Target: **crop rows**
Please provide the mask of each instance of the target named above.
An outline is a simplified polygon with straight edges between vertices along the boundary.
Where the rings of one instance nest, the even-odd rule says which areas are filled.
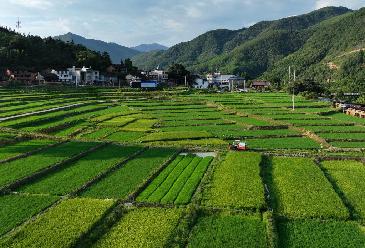
[[[0,161],[1,161],[26,153],[42,148],[46,147],[48,145],[54,144],[55,142],[48,140],[28,140],[30,141],[25,141],[19,142],[2,147],[0,147]]]
[[[88,231],[103,215],[109,208],[113,206],[114,202],[110,200],[80,199],[70,199],[62,202],[55,207],[49,210],[38,218],[33,221],[31,221],[13,233],[0,239],[0,247],[4,248],[7,247],[27,247],[31,248],[68,247],[76,243],[77,239],[84,233]]]
[[[131,155],[140,149],[137,147],[123,147],[115,145],[107,145],[87,155],[79,160],[64,167],[60,170],[46,176],[33,183],[24,186],[18,190],[19,192],[37,194],[66,195],[82,187],[87,182],[126,159]]]
[[[128,162],[121,168],[115,171],[100,181],[94,184],[83,192],[81,196],[99,198],[109,198],[124,199],[132,193],[147,180],[150,175],[155,171],[175,153],[175,151],[170,149],[153,148],[144,152]]]
[[[264,191],[264,187],[260,175],[260,164],[262,159],[260,154],[256,153],[243,153],[229,152],[222,163],[215,168],[211,184],[206,191],[204,195],[204,205],[211,206],[233,208],[258,209],[263,208],[265,204]]]
[[[188,247],[194,248],[196,247],[203,248],[216,247],[253,247],[262,248],[267,247],[266,232],[266,226],[260,216],[248,216],[237,214],[233,214],[231,215],[222,213],[224,214],[217,214],[209,216],[203,216],[199,218],[197,223],[192,232]]]
[[[186,156],[179,156],[155,179],[137,199],[139,201],[161,203],[165,204],[170,203],[181,204],[185,204],[189,203],[195,191],[212,159],[211,157],[202,158],[190,155]]]
[[[63,161],[71,157],[79,154],[86,151],[91,148],[96,146],[96,143],[69,142],[56,146],[47,149],[36,153],[34,155],[24,158],[5,163],[0,166],[0,188],[15,181],[31,175],[34,173]]]
[[[364,183],[365,177],[365,167],[363,163],[355,161],[323,161],[322,164],[324,168],[328,173],[339,189],[341,191],[354,209],[356,213],[353,213],[363,220],[365,220],[365,187]]]
[[[303,158],[286,158],[274,157],[272,161],[272,186],[273,192],[276,197],[276,210],[279,215],[291,218],[319,218],[328,219],[332,218],[339,219],[348,219],[349,213],[340,198],[336,193],[320,169],[314,163],[311,159]]]

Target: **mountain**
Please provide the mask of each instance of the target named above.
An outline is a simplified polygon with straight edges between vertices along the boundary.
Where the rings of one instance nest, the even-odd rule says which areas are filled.
[[[91,39],[87,39],[81,36],[72,33],[68,33],[66,34],[53,37],[64,42],[72,42],[76,44],[80,44],[90,49],[91,50],[103,53],[103,52],[107,52],[110,56],[111,59],[113,63],[118,64],[120,63],[121,59],[126,60],[124,59],[131,58],[140,53],[139,51],[114,43],[108,43],[103,41]]]
[[[7,29],[0,27],[0,75],[6,68],[15,69],[22,69],[38,71],[49,69],[62,69],[73,66],[90,66],[95,69],[103,71],[111,64],[110,57],[88,49],[81,45],[77,45],[69,43],[65,43],[61,41],[50,38],[43,39],[39,36],[23,35]]]
[[[248,28],[243,28],[239,30],[225,30],[227,29],[214,30],[201,35],[191,41],[178,44],[165,51],[161,51],[139,54],[133,58],[134,63],[142,68],[153,68],[159,65],[163,67],[167,67],[173,63],[180,63],[186,66],[190,70],[198,73],[219,70],[225,73],[242,74],[247,74],[252,78],[256,78],[275,67],[275,65],[288,56],[302,49],[314,34],[320,33],[320,29],[324,28],[321,23],[340,16],[351,16],[353,11],[343,7],[327,7],[312,12],[308,14],[291,17],[273,21],[266,21],[260,22]],[[352,36],[355,40],[360,41],[360,37]],[[324,37],[320,42],[327,43]]]
[[[150,44],[142,44],[135,47],[131,47],[131,49],[133,49],[143,53],[147,52],[158,51],[163,51],[168,49],[168,47],[162,45],[157,43],[154,43]]]

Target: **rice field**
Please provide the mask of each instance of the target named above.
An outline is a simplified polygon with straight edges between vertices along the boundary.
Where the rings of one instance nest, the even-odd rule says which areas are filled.
[[[106,89],[68,89],[64,90],[10,89],[0,88],[0,247],[206,247],[365,247],[365,199],[363,183],[365,179],[364,155],[365,147],[365,121],[343,114],[328,103],[297,97],[296,110],[291,109],[291,97],[284,93],[229,93],[185,92],[182,88],[158,92]],[[227,146],[235,140],[246,142],[249,151],[230,151]]]

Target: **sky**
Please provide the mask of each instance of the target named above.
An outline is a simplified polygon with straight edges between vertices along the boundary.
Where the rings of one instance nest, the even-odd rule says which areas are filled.
[[[237,29],[250,26],[260,21],[267,20],[273,20],[285,17],[302,14],[327,6],[342,6],[354,9],[365,7],[365,0],[59,0],[0,0],[0,25],[15,28],[18,16],[22,23],[21,32],[27,34],[38,35],[42,37],[53,36],[71,32],[89,38],[98,39],[110,42],[114,42],[127,46],[133,46],[145,43],[152,43],[156,42],[168,46],[190,40],[207,31],[220,28]]]

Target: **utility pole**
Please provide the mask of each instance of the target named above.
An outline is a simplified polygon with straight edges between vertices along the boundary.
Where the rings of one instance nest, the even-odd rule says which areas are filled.
[[[295,89],[296,75],[296,70],[294,70],[294,74],[293,89],[293,94],[292,98],[293,104],[293,111],[295,111]]]
[[[19,32],[21,27],[21,23],[22,24],[18,16],[18,19],[16,23],[16,28],[18,31]]]

